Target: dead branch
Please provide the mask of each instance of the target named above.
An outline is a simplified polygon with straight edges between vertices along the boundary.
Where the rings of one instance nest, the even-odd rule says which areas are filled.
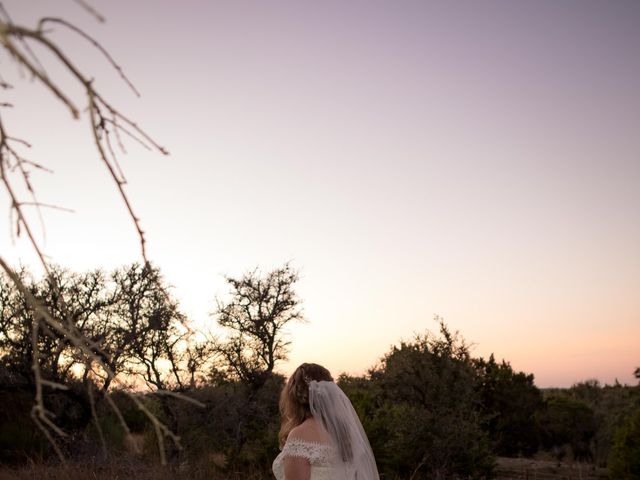
[[[154,149],[164,155],[169,153],[136,123],[124,115],[98,92],[91,77],[80,70],[57,43],[51,39],[45,25],[60,25],[76,33],[93,45],[106,59],[133,92],[140,95],[122,69],[103,46],[87,33],[63,19],[50,17],[42,18],[34,30],[14,24],[4,8],[0,3],[0,44],[20,68],[27,72],[59,100],[75,120],[80,117],[80,110],[74,100],[47,73],[29,44],[39,45],[65,68],[83,89],[92,134],[99,158],[104,164],[110,176],[115,183],[127,211],[134,224],[139,239],[143,260],[148,264],[144,231],[124,188],[126,182],[111,143],[110,136],[114,134],[121,151],[125,152],[121,133],[150,149]],[[49,441],[62,462],[64,458],[54,435],[62,438],[66,434],[52,421],[50,412],[45,409],[43,398],[43,387],[64,388],[64,385],[44,379],[40,370],[39,332],[57,332],[83,355],[87,371],[93,371],[93,366],[97,365],[109,381],[116,380],[115,373],[105,360],[106,356],[99,344],[87,338],[75,326],[67,314],[58,319],[34,297],[8,263],[0,255],[0,267],[19,290],[33,312],[31,332],[32,350],[32,366],[36,387],[35,402],[32,412],[33,420]],[[29,178],[31,168],[48,171],[46,167],[25,158],[14,149],[10,142],[17,142],[29,148],[30,143],[8,135],[0,117],[0,181],[8,196],[18,235],[24,231],[47,276],[51,274],[48,260],[41,248],[23,210],[25,206],[61,208],[39,202],[35,196],[35,190]],[[179,438],[154,416],[135,393],[129,392],[128,396],[152,423],[156,432],[162,464],[166,463],[164,444],[166,436],[180,449]],[[12,179],[12,172],[17,172],[32,197],[32,201],[25,201],[18,197]],[[115,413],[126,433],[131,434],[116,404],[106,391],[106,400]],[[83,0],[74,0],[99,21],[104,21],[103,17]],[[88,387],[93,415],[96,415],[91,383]],[[13,87],[0,76],[0,87],[7,89]],[[62,312],[65,312],[64,297],[59,295]],[[58,288],[53,278],[53,288]],[[1,106],[11,106],[5,102]]]

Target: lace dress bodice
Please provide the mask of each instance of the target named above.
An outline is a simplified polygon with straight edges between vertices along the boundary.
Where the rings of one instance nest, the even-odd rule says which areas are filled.
[[[335,448],[331,444],[313,442],[300,439],[289,438],[285,444],[282,450],[275,459],[272,466],[273,472],[277,480],[284,480],[284,460],[287,456],[304,458],[308,460],[311,467],[310,480],[334,480],[339,478],[336,468],[337,460],[337,453]]]

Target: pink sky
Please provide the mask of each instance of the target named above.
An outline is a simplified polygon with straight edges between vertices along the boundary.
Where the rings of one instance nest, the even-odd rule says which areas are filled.
[[[290,261],[302,271],[299,291],[309,323],[291,327],[293,346],[285,371],[303,361],[318,361],[335,372],[363,373],[399,340],[436,327],[435,313],[475,345],[475,354],[507,359],[515,368],[535,374],[538,386],[565,386],[588,378],[633,383],[633,369],[640,365],[640,57],[640,3],[633,1],[344,2],[174,1],[163,0],[95,2],[108,21],[100,26],[74,2],[15,1],[2,2],[16,22],[31,24],[41,15],[65,16],[93,33],[122,65],[143,95],[137,99],[90,47],[66,32],[54,33],[83,68],[95,74],[97,85],[172,152],[169,158],[151,155],[131,145],[122,163],[129,180],[128,191],[148,233],[150,256],[162,269],[188,315],[199,325],[210,325],[215,295],[224,295],[223,274],[237,274],[257,266],[266,270]],[[3,75],[17,87],[3,94],[16,108],[1,113],[10,133],[34,143],[30,158],[53,166],[55,176],[33,175],[41,200],[75,209],[75,215],[46,211],[46,250],[55,261],[75,269],[109,268],[140,259],[135,232],[94,150],[86,123],[76,122],[38,84],[20,79],[3,53]],[[22,241],[13,244],[8,233],[0,237],[0,251],[15,263],[34,261]],[[55,63],[44,59],[54,75]]]

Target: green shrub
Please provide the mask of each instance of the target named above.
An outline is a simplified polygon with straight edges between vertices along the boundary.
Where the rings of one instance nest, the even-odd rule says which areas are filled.
[[[585,403],[568,397],[564,395],[553,394],[544,399],[543,407],[537,413],[538,420],[540,425],[543,446],[548,450],[554,452],[560,461],[566,452],[565,446],[570,446],[574,460],[592,459],[591,442],[596,432],[596,424],[593,410]]]
[[[615,431],[614,442],[611,452],[609,462],[609,470],[611,478],[623,480],[630,480],[640,478],[640,408],[628,417],[626,422]]]

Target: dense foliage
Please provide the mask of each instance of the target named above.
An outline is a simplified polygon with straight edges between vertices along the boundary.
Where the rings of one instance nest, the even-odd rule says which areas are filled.
[[[629,415],[621,425],[616,429],[614,437],[614,442],[610,457],[609,466],[611,477],[627,480],[640,478],[640,407],[633,414]]]
[[[530,456],[538,450],[539,440],[539,430],[536,414],[542,406],[542,398],[541,393],[534,383],[534,375],[521,372],[515,372],[507,361],[497,362],[492,354],[488,360],[479,358],[474,360],[474,364],[478,377],[477,391],[483,416],[482,426],[491,439],[492,449],[497,455],[508,456]]]
[[[482,411],[476,390],[478,379],[466,343],[440,323],[440,336],[428,334],[416,337],[413,342],[403,342],[382,358],[381,365],[370,372],[368,385],[361,380],[342,378],[341,383],[370,429],[369,435],[381,470],[391,476],[396,473],[406,477],[445,479],[454,475],[475,478],[489,478],[494,464],[487,434],[481,428]]]

